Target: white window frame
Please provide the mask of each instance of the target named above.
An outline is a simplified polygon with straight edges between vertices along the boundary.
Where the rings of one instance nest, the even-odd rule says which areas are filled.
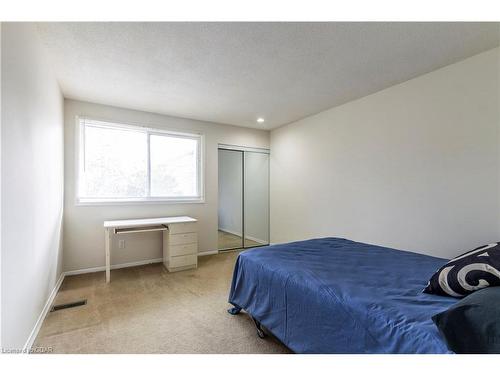
[[[152,127],[136,124],[125,123],[121,121],[103,119],[87,116],[76,116],[75,137],[75,203],[77,206],[100,205],[118,205],[141,204],[152,204],[157,203],[168,204],[191,203],[205,203],[205,187],[204,170],[205,156],[204,133],[188,133],[175,130]],[[147,187],[148,197],[117,198],[81,198],[79,194],[80,186],[80,179],[83,172],[84,162],[84,149],[81,142],[84,142],[84,125],[81,121],[87,119],[93,121],[106,123],[105,128],[126,129],[146,133],[147,135],[148,150],[147,155]],[[151,159],[150,146],[150,135],[166,135],[174,137],[194,139],[198,140],[198,164],[197,162],[198,188],[199,196],[193,197],[156,197],[150,196],[151,182],[150,157]]]

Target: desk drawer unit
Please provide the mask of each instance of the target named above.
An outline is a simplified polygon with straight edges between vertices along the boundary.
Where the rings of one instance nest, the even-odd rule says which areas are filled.
[[[197,233],[183,233],[181,234],[169,234],[170,237],[169,242],[170,245],[181,245],[186,244],[197,243]]]
[[[185,255],[181,256],[175,256],[170,258],[170,271],[175,270],[179,270],[179,268],[185,269],[192,268],[196,267],[197,261],[197,255]]]
[[[197,222],[187,222],[185,223],[180,223],[170,224],[168,230],[163,232],[163,241],[164,255],[163,259],[165,267],[170,272],[180,271],[197,267],[198,247]]]
[[[170,234],[189,233],[197,233],[197,223],[195,222],[188,222],[186,223],[182,223],[170,224],[169,227]]]
[[[170,255],[173,257],[177,256],[193,254],[197,254],[197,243],[189,243],[191,244],[175,245],[171,245],[170,248]]]

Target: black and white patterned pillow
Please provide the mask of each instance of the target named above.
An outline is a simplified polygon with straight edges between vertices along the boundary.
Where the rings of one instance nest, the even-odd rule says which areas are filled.
[[[493,243],[475,249],[459,256],[451,260],[437,271],[431,278],[423,292],[431,294],[436,294],[461,298],[477,290],[490,286],[500,286],[500,243]]]

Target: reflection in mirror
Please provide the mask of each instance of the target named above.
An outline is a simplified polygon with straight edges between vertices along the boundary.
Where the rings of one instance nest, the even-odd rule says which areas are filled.
[[[244,243],[244,247],[249,247],[260,246],[269,244],[269,154],[265,153],[244,151],[244,230],[245,236]]]
[[[243,246],[242,236],[243,228],[243,211],[243,152],[234,150],[218,149],[218,156],[218,250],[224,250],[242,248]]]

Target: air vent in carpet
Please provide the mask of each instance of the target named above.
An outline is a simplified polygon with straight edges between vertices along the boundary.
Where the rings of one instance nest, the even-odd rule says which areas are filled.
[[[71,308],[85,305],[87,304],[87,300],[85,299],[83,300],[81,300],[73,302],[57,305],[55,305],[51,308],[50,312],[58,311],[59,310]]]

